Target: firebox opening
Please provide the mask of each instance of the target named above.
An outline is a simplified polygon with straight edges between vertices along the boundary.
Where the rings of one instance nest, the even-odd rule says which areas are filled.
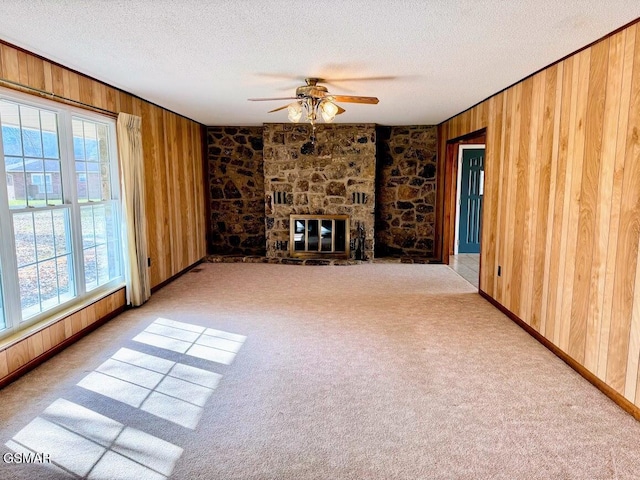
[[[350,228],[348,215],[290,215],[290,256],[295,257],[322,257],[349,258],[350,252]]]

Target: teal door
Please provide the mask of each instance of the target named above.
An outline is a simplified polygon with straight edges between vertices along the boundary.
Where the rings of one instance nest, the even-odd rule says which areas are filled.
[[[458,246],[458,253],[480,253],[480,235],[482,212],[483,187],[484,177],[484,158],[485,152],[484,148],[463,149],[461,182],[460,187],[460,204]]]

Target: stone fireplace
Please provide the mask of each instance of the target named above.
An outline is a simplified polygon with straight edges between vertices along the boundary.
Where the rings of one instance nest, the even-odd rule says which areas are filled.
[[[309,124],[268,124],[258,127],[208,127],[209,224],[208,229],[208,250],[210,254],[264,256],[286,258],[291,256],[291,215],[348,215],[349,258],[372,258],[375,242],[375,257],[406,256],[429,257],[433,255],[435,232],[436,178],[436,145],[437,129],[433,126],[384,126],[368,124],[319,124],[315,147],[310,144],[311,131]],[[328,256],[322,250],[318,256]]]
[[[264,124],[263,140],[265,201],[266,253],[268,257],[308,256],[341,256],[365,260],[373,258],[374,249],[376,148],[374,124],[322,124],[317,126],[315,146],[310,143],[311,126],[307,124]],[[338,252],[335,245],[329,248],[329,233],[334,240],[342,237],[335,220],[341,218],[347,219],[344,235],[347,243],[344,249]],[[304,252],[296,249],[295,241],[299,248],[303,237],[307,242]],[[313,244],[308,243],[310,233]]]

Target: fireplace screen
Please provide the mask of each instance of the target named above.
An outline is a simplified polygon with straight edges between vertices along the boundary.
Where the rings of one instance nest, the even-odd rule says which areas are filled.
[[[349,254],[349,219],[347,215],[290,215],[290,252],[292,256],[332,256],[348,258]]]

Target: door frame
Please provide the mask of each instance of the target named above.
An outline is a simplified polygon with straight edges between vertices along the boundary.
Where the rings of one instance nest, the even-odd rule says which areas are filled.
[[[460,212],[460,202],[463,156],[464,150],[479,149],[481,148],[485,150],[485,157],[486,155],[486,144],[482,143],[476,144],[459,144],[458,149],[456,192],[456,207],[454,225],[455,230],[454,235],[453,254],[457,255],[459,251],[459,234]],[[484,176],[483,174],[481,182],[484,183]],[[484,164],[482,170],[484,173]],[[482,217],[482,209],[481,211],[481,219]]]
[[[444,175],[442,193],[442,218],[441,237],[439,241],[440,249],[440,258],[443,264],[449,264],[449,256],[454,254],[455,219],[456,211],[458,159],[458,147],[461,145],[472,145],[485,144],[485,171],[486,169],[486,128],[481,129],[446,141],[444,153]]]

